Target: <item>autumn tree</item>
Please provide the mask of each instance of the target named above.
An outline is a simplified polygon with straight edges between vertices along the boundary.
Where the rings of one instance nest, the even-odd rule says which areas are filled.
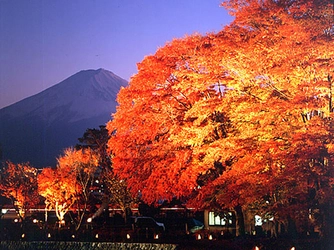
[[[88,208],[91,191],[95,178],[95,174],[99,171],[98,156],[90,149],[80,150],[66,149],[63,156],[58,159],[58,163],[60,171],[69,169],[69,172],[73,175],[75,179],[76,191],[75,198],[76,196],[75,208],[77,213],[76,222],[76,229],[77,231],[80,227]]]
[[[128,186],[125,180],[120,179],[113,171],[108,171],[105,176],[106,189],[107,188],[108,189],[109,199],[110,203],[119,207],[123,212],[126,217],[127,214],[129,210],[130,212],[131,207],[136,203],[136,198],[138,197],[134,197],[132,193],[129,191]]]
[[[39,203],[40,199],[37,190],[37,169],[31,166],[27,163],[15,164],[8,161],[0,171],[0,194],[5,197],[9,198],[12,202],[21,220],[23,220],[25,216],[26,211],[32,208]]]
[[[333,67],[333,21],[332,6],[330,0],[320,1],[281,1],[231,0],[223,3],[235,17],[235,21],[218,33],[204,36],[194,35],[173,41],[157,51],[155,55],[146,57],[138,66],[138,74],[132,78],[128,87],[121,90],[118,96],[119,107],[106,128],[113,133],[108,145],[114,154],[113,165],[115,173],[126,180],[134,194],[140,191],[146,201],[155,202],[161,199],[183,198],[198,208],[224,208],[235,209],[240,215],[244,209],[251,207],[263,212],[270,212],[282,220],[292,218],[301,222],[308,216],[309,209],[320,209],[326,219],[331,217],[333,186],[332,89]]]
[[[51,168],[44,168],[38,176],[38,188],[39,194],[45,198],[46,212],[46,220],[47,218],[47,212],[54,208],[57,217],[59,221],[59,227],[64,220],[65,214],[72,208],[77,198],[76,195],[76,181],[75,177],[70,169],[58,168],[55,169]]]
[[[44,169],[39,178],[39,193],[46,198],[46,203],[49,208],[53,208],[57,211],[57,215],[60,221],[64,220],[64,216],[70,209],[74,211],[76,215],[75,222],[76,226],[76,230],[79,230],[88,208],[95,175],[98,170],[98,157],[93,151],[89,149],[76,150],[69,148],[64,150],[64,154],[57,159],[57,167],[55,170],[49,169]]]
[[[100,126],[100,129],[87,129],[82,138],[78,138],[80,143],[76,145],[76,149],[88,148],[94,151],[97,155],[99,159],[99,166],[101,170],[96,177],[99,185],[103,185],[105,187],[103,193],[99,192],[99,197],[96,197],[101,200],[101,205],[92,217],[93,219],[101,214],[108,207],[110,203],[119,207],[126,215],[126,211],[130,209],[135,202],[135,200],[132,196],[128,189],[125,181],[117,177],[114,173],[112,169],[112,165],[111,156],[107,151],[107,143],[110,137],[108,131],[105,126]]]

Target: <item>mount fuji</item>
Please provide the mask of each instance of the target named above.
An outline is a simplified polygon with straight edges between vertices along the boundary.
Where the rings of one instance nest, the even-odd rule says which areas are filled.
[[[57,158],[62,152],[67,147],[73,146],[78,143],[78,138],[82,137],[87,128],[97,128],[111,119],[111,114],[115,112],[116,108],[116,97],[121,87],[127,86],[128,82],[111,72],[103,69],[96,70],[85,70],[79,72],[59,83],[37,94],[27,98],[7,107],[0,109],[0,160],[4,161],[9,160],[16,163],[30,162],[32,166],[39,167],[54,166]]]

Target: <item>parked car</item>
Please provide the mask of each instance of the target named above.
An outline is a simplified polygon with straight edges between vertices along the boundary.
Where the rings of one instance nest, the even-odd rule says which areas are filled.
[[[135,228],[140,229],[150,229],[161,232],[165,231],[165,227],[164,224],[156,221],[152,217],[140,216],[138,217],[133,217],[133,223]]]
[[[193,234],[203,229],[204,229],[204,224],[198,220],[197,220],[193,218],[188,218],[187,223],[187,227],[190,233],[194,233]]]
[[[140,216],[138,217],[131,217],[131,220],[132,230],[126,232],[126,238],[131,240],[132,239],[136,240],[137,241],[145,241],[143,242],[154,240],[158,240],[162,238],[165,232],[165,227],[163,223],[160,223],[156,221],[152,217]]]

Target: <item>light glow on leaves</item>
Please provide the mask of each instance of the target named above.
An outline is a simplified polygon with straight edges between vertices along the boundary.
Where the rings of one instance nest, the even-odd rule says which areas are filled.
[[[1,170],[0,177],[0,194],[12,200],[14,206],[17,211],[18,215],[22,218],[24,218],[26,210],[34,207],[39,201],[37,190],[37,168],[31,167],[28,163],[24,164],[15,164],[11,162],[7,162]]]
[[[151,56],[145,58],[138,66],[138,74],[132,77],[129,87],[122,89],[118,96],[119,107],[107,127],[111,135],[108,145],[114,155],[113,164],[115,173],[126,180],[134,195],[140,190],[144,200],[150,203],[163,199],[182,198],[198,208],[213,207],[226,208],[255,206],[259,210],[270,210],[282,216],[295,216],[287,207],[291,205],[303,211],[314,204],[307,191],[316,192],[322,205],[328,204],[333,193],[332,185],[333,181],[333,142],[332,133],[333,119],[331,103],[334,66],[333,34],[323,34],[329,23],[333,24],[328,13],[329,1],[276,1],[232,0],[223,4],[231,9],[236,18],[234,22],[218,33],[204,36],[195,35],[172,41]]]
[[[56,169],[44,168],[38,178],[38,183],[39,193],[46,199],[45,202],[48,209],[55,209],[57,217],[61,221],[63,220],[66,213],[75,206],[78,217],[77,220],[77,228],[78,230],[86,212],[90,193],[90,189],[94,180],[94,175],[98,169],[98,156],[90,149],[75,150],[70,148],[64,150],[64,155],[59,157],[57,167]]]

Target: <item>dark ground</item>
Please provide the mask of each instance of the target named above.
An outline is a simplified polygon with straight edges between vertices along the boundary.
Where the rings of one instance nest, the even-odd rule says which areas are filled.
[[[334,243],[328,243],[318,240],[301,240],[279,239],[236,239],[238,238],[230,240],[215,240],[209,241],[207,240],[197,241],[179,242],[177,249],[180,250],[189,250],[193,249],[195,250],[204,249],[208,249],[212,250],[216,249],[225,250],[253,250],[257,247],[261,250],[291,250],[294,246],[296,250],[334,250]]]
[[[232,239],[230,240],[198,240],[178,242],[175,244],[165,244],[161,242],[141,243],[130,242],[126,243],[99,242],[53,241],[0,241],[0,250],[34,250],[38,249],[57,250],[109,250],[113,249],[122,250],[135,250],[139,249],[146,250],[189,250],[193,249],[196,250],[205,249],[215,250],[213,249],[230,250],[257,250],[255,249],[264,250],[310,250],[334,250],[334,245],[328,244],[315,240],[288,240],[281,239],[277,240],[263,239]]]
[[[24,231],[18,224],[8,224],[7,227],[2,219],[0,234],[0,250],[13,249],[34,249],[54,249],[61,250],[64,248],[59,249],[45,246],[45,242],[55,242],[64,246],[66,250],[82,250],[82,248],[72,248],[71,243],[78,244],[85,243],[90,244],[95,242],[105,244],[116,242],[120,243],[124,245],[123,249],[143,249],[147,250],[152,249],[157,250],[168,248],[160,248],[164,244],[169,244],[176,246],[176,250],[207,249],[213,250],[217,249],[226,250],[255,250],[257,246],[259,250],[292,250],[295,246],[294,250],[334,250],[334,239],[324,240],[316,237],[312,238],[306,238],[294,239],[290,237],[280,237],[276,239],[271,238],[250,236],[246,237],[216,238],[209,240],[206,235],[201,240],[197,240],[195,235],[178,235],[174,233],[177,231],[170,231],[157,240],[153,238],[153,234],[142,234],[132,235],[131,239],[127,240],[125,233],[133,233],[132,229],[127,229],[130,231],[124,231],[124,228],[116,228],[96,229],[88,228],[80,234],[73,235],[69,229],[62,230],[56,229],[51,230],[38,227],[38,224],[27,224]],[[21,247],[20,241],[23,245],[26,242],[34,242],[41,245],[37,248]],[[143,244],[147,246],[143,248],[133,248],[133,245],[138,243],[152,243],[149,245]],[[6,242],[13,246],[20,246],[18,247],[5,248]],[[106,249],[121,249],[119,248],[109,247]],[[47,233],[50,233],[52,237],[48,238]],[[88,250],[92,250],[92,248],[84,248]],[[101,250],[103,248],[93,248]],[[155,245],[160,247],[151,247]],[[126,247],[127,243],[129,247]]]

